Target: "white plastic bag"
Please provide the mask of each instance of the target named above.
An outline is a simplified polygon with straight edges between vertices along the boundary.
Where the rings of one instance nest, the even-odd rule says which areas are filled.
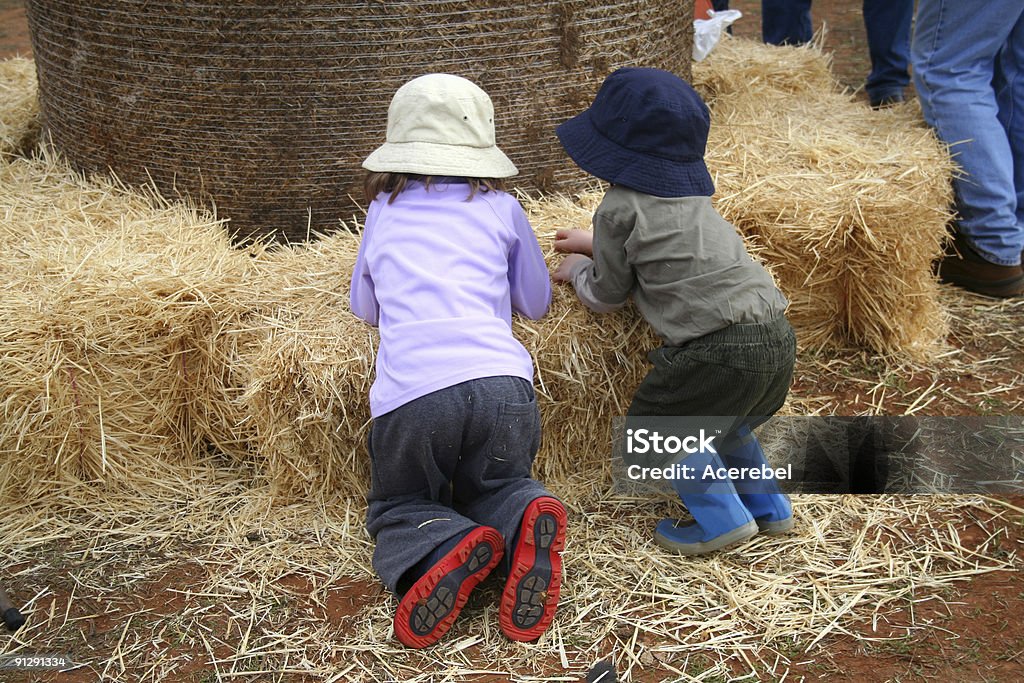
[[[695,19],[694,27],[693,59],[698,62],[703,60],[719,42],[722,34],[728,27],[743,15],[739,10],[727,10],[716,12],[708,10],[709,19]]]

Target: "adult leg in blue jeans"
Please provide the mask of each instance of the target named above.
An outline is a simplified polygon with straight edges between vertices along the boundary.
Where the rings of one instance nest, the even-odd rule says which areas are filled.
[[[911,26],[913,14],[913,0],[863,0],[863,14],[872,68],[867,78],[865,87],[872,107],[880,107],[903,101],[903,90],[910,82],[909,71]]]
[[[873,108],[903,101],[903,89],[911,82],[908,72],[911,24],[913,15],[913,0],[863,0],[863,14],[872,66],[866,82],[866,90]],[[811,17],[811,0],[762,0],[762,32],[765,43],[780,45],[800,45],[809,42],[813,36],[813,25]]]
[[[811,0],[762,0],[762,35],[765,43],[776,45],[800,45],[810,42],[813,36],[813,28],[811,18]]]
[[[999,119],[1007,133],[1013,153],[1014,173],[1014,182],[1017,200],[1016,214],[1018,230],[1024,232],[1024,14],[1022,14],[1000,53],[993,83],[999,107]]]
[[[939,272],[943,280],[990,296],[1012,296],[1024,293],[1024,273],[1020,266],[1024,237],[1024,225],[1019,216],[1024,180],[1024,139],[1020,119],[1024,102],[1024,75],[1021,70],[1024,47],[1024,7],[1018,1],[1006,0],[967,4],[948,0],[920,0],[912,46],[914,79],[925,118],[943,141],[950,145],[963,174],[954,180],[959,217],[957,247],[960,254],[944,257]]]

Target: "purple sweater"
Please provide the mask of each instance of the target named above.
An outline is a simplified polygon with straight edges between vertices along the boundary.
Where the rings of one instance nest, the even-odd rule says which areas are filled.
[[[512,310],[536,320],[546,313],[551,297],[549,274],[537,240],[520,204],[505,192],[479,192],[468,202],[468,186],[462,183],[434,184],[429,190],[420,182],[410,183],[390,206],[384,193],[370,204],[351,286],[351,309],[359,317],[380,329],[380,345],[376,360],[376,377],[370,391],[371,417],[379,417],[418,397],[472,379],[502,375],[517,376],[532,382],[533,368],[531,356],[511,333]]]

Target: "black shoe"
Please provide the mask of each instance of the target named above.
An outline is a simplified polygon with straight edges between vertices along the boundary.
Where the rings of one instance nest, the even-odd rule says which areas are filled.
[[[567,514],[563,505],[555,498],[544,496],[531,502],[524,511],[519,534],[499,608],[499,623],[506,636],[515,641],[530,642],[537,640],[549,626],[557,609],[562,579],[561,552],[564,548],[567,523]]]
[[[903,103],[905,99],[902,91],[898,91],[876,96],[869,96],[870,106],[875,110],[887,108]]]
[[[498,531],[490,527],[480,526],[473,529],[439,561],[414,583],[401,599],[393,621],[395,635],[400,642],[411,648],[424,648],[437,642],[451,627],[476,585],[488,575],[500,561],[504,548],[504,540]]]
[[[588,673],[583,683],[616,683],[617,679],[613,665],[609,662],[599,662]]]

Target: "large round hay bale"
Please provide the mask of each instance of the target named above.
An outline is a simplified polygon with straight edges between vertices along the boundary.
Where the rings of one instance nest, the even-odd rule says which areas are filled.
[[[429,72],[451,72],[473,79],[491,95],[497,111],[498,140],[521,170],[522,186],[547,191],[570,188],[583,177],[564,156],[552,128],[589,102],[602,78],[614,68],[629,65],[659,66],[688,77],[692,32],[693,0],[668,3],[657,0],[578,0],[526,3],[441,1],[277,3],[250,0],[228,3],[158,0],[28,0],[27,5],[45,125],[55,144],[74,165],[84,170],[114,170],[122,180],[135,184],[152,180],[163,193],[183,192],[214,204],[240,234],[269,233],[304,239],[309,229],[332,229],[359,209],[362,159],[384,138],[387,105],[393,92],[408,79]]]

